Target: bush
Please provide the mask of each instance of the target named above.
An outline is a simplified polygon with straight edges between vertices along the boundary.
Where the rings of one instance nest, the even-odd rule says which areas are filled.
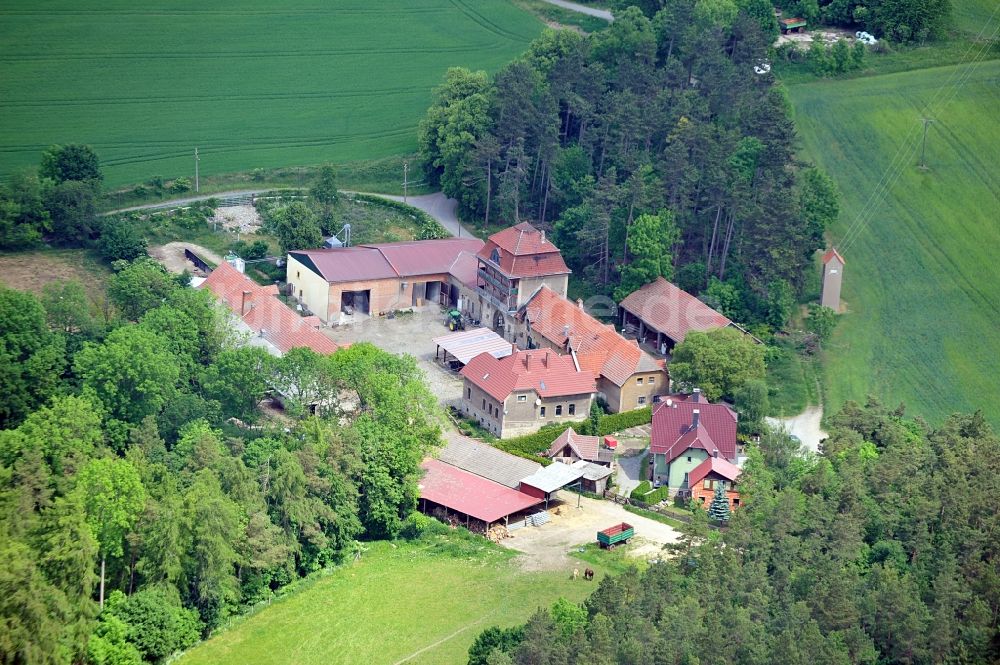
[[[394,210],[411,217],[416,221],[418,228],[418,238],[422,240],[444,238],[450,237],[450,233],[436,220],[423,211],[404,203],[368,194],[353,194],[352,199],[362,201]]]
[[[174,193],[183,193],[191,190],[192,184],[190,179],[185,177],[180,177],[173,181],[170,186],[170,191]]]
[[[643,479],[639,484],[630,494],[630,498],[640,501],[645,501],[644,496],[652,490],[652,487],[649,481]]]
[[[147,242],[140,234],[135,222],[131,217],[107,218],[98,245],[99,251],[103,258],[110,262],[117,260],[133,261],[137,258],[146,254]]]

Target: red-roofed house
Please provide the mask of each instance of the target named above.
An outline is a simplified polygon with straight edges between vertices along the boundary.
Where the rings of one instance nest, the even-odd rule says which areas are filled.
[[[627,340],[618,333],[612,324],[604,324],[588,314],[579,301],[575,304],[543,284],[517,314],[517,322],[526,338],[526,346],[548,348],[574,356],[582,369],[591,373],[596,379],[599,393],[613,412],[621,412],[652,404],[654,395],[668,393],[668,376],[664,362],[654,358],[640,348],[635,340]]]
[[[688,487],[679,491],[677,495],[699,503],[707,509],[714,498],[717,485],[721,484],[725,495],[729,502],[731,510],[738,508],[741,502],[740,493],[735,486],[742,471],[738,466],[722,458],[710,457],[697,466],[690,472],[688,480]]]
[[[463,411],[495,435],[504,438],[534,432],[545,424],[583,419],[588,417],[596,385],[592,374],[579,370],[572,357],[560,355],[548,350],[520,351],[499,360],[489,353],[483,353],[470,360],[460,372],[464,379]]]
[[[604,444],[604,439],[597,436],[583,435],[576,432],[573,428],[569,427],[558,437],[554,441],[544,456],[570,464],[580,460],[611,467],[614,460],[614,452]]]
[[[287,267],[287,280],[293,295],[324,321],[338,320],[341,312],[349,310],[364,314],[375,314],[427,304],[456,305],[460,288],[475,289],[476,254],[484,244],[477,238],[447,238],[364,245],[342,248],[289,251]]]
[[[693,296],[660,277],[627,296],[619,305],[623,330],[634,333],[641,342],[650,344],[660,353],[665,355],[677,344],[682,343],[688,333],[694,331],[708,331],[733,325],[732,321]]]
[[[725,404],[711,404],[697,389],[689,396],[669,397],[659,403],[653,410],[650,452],[653,456],[653,482],[658,485],[666,484],[673,492],[689,488],[691,473],[704,461],[711,458],[717,458],[735,463],[740,452],[740,447],[737,441],[737,413]]]
[[[563,259],[559,250],[546,236],[545,232],[537,229],[526,221],[492,235],[478,252],[478,291],[481,309],[470,313],[498,331],[505,331],[511,322],[513,315],[541,285],[545,285],[562,295],[566,294],[570,271]]]
[[[338,345],[317,329],[321,322],[314,316],[302,317],[276,298],[277,288],[273,286],[261,286],[223,261],[197,288],[209,289],[232,313],[234,322],[237,328],[249,334],[247,344],[265,347],[273,355],[280,356],[297,347],[310,348],[318,353],[329,354],[337,351]]]

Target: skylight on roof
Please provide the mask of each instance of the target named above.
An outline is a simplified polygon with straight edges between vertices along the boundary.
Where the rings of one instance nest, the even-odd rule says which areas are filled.
[[[488,372],[483,375],[483,380],[485,380],[489,378],[490,374]]]
[[[540,382],[540,386],[542,390],[546,390],[546,386],[544,380]]]

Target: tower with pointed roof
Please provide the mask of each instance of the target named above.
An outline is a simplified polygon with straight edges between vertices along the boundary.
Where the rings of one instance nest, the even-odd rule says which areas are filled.
[[[841,311],[840,300],[842,281],[845,261],[835,248],[832,248],[822,256],[823,273],[822,284],[821,305],[830,308],[839,313]]]
[[[500,332],[509,327],[513,314],[525,303],[538,288],[545,285],[565,297],[567,291],[569,271],[558,249],[544,233],[525,221],[492,235],[478,253],[477,291],[482,302],[482,323]]]

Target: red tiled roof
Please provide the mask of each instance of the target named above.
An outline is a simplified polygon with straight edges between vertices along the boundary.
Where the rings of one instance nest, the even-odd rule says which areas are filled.
[[[733,461],[736,457],[737,413],[725,404],[711,404],[698,394],[675,399],[671,397],[660,402],[653,411],[650,451],[656,454],[664,454],[668,463],[691,447],[705,449],[711,457],[717,449],[721,457]],[[699,426],[692,429],[693,413],[696,408],[699,412]]]
[[[557,455],[568,445],[580,459],[594,462],[598,461],[605,462],[614,459],[610,450],[605,455],[601,455],[601,447],[602,439],[596,436],[582,435],[569,427],[553,442],[546,454],[547,457],[552,457]]]
[[[467,286],[473,289],[477,289],[478,262],[475,252],[463,251],[457,255],[449,268],[448,273],[455,278]]]
[[[824,265],[828,263],[835,257],[839,260],[842,265],[846,265],[846,262],[843,258],[835,248],[832,248],[824,254],[822,258],[822,262]]]
[[[430,501],[489,523],[539,504],[542,500],[437,460],[429,458],[424,460],[421,466],[426,472],[418,485],[420,498]]]
[[[625,298],[620,304],[622,308],[641,319],[648,326],[668,336],[676,342],[683,342],[687,334],[692,331],[706,331],[729,326],[732,321],[691,295],[661,277],[645,285]]]
[[[581,367],[597,376],[603,376],[620,387],[636,372],[650,372],[661,371],[664,365],[639,348],[635,340],[627,340],[618,333],[611,324],[604,324],[591,316],[579,306],[570,302],[548,287],[543,285],[524,306],[523,313],[529,324],[532,334],[542,336],[558,347],[575,350]]]
[[[481,240],[474,238],[447,238],[432,240],[421,240],[365,245],[343,248],[299,250],[289,252],[290,256],[306,266],[331,283],[414,277],[448,273],[461,253],[476,253],[484,245]]]
[[[526,221],[492,235],[478,253],[479,257],[496,265],[502,272],[511,277],[523,278],[570,273],[557,247],[545,237],[544,232],[539,231]],[[498,260],[493,260],[494,249],[498,255]]]
[[[317,329],[319,320],[315,317],[301,317],[276,298],[272,287],[262,287],[224,261],[217,267],[199,287],[208,289],[251,329],[283,353],[297,347],[310,348],[318,353],[327,354],[334,353],[339,346]],[[244,292],[249,292],[249,310],[243,315]]]
[[[482,353],[471,360],[461,371],[461,375],[500,402],[515,391],[533,390],[543,398],[593,393],[597,390],[594,378],[589,372],[577,371],[572,357],[560,355],[550,350],[519,351],[500,360],[487,353]]]
[[[709,457],[691,471],[688,479],[689,487],[694,487],[704,479],[710,473],[714,473],[729,481],[734,481],[741,475],[742,471],[739,467],[722,458]]]

